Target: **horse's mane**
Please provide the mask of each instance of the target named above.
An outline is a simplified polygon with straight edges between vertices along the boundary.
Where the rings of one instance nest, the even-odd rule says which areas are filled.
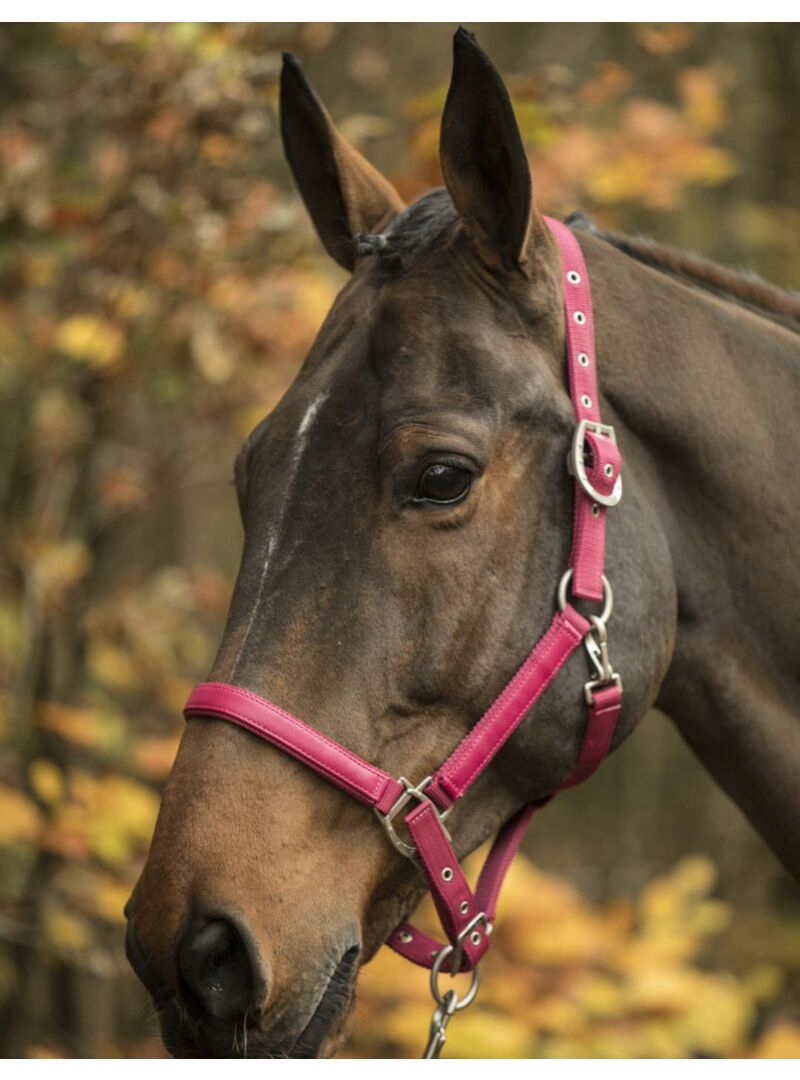
[[[569,226],[586,231],[611,244],[619,250],[644,264],[673,275],[766,316],[796,331],[800,331],[800,293],[781,289],[764,281],[754,273],[734,270],[697,255],[664,245],[645,237],[628,235],[601,229],[583,214],[572,214],[565,221]]]
[[[586,215],[575,213],[566,218],[565,223],[572,228],[588,232],[642,263],[752,310],[800,333],[800,293],[781,289],[766,282],[751,272],[734,270],[697,255],[664,245],[645,237],[628,235],[598,228]],[[384,278],[400,276],[429,249],[444,240],[457,223],[457,216],[445,189],[439,188],[427,193],[404,210],[381,235],[358,235],[353,243],[357,257],[373,257],[377,271]]]

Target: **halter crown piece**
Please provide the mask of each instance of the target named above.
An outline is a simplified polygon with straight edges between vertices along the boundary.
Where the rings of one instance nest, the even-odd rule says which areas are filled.
[[[558,585],[558,609],[545,633],[488,710],[433,774],[416,784],[393,777],[274,704],[245,689],[225,683],[203,683],[193,688],[184,711],[185,718],[211,716],[232,722],[284,750],[374,810],[394,846],[419,866],[426,878],[447,941],[442,944],[409,924],[400,925],[387,942],[399,954],[431,971],[431,989],[436,1005],[424,1057],[438,1057],[445,1040],[445,1028],[452,1014],[470,1004],[478,990],[478,964],[487,951],[501,885],[531,816],[557,794],[524,806],[500,829],[473,892],[460,867],[444,822],[450,810],[493,759],[580,644],[584,643],[595,674],[583,687],[589,716],[577,765],[562,787],[571,787],[591,775],[609,751],[621,706],[622,682],[609,661],[606,626],[614,600],[604,572],[606,510],[621,499],[620,457],[613,428],[601,423],[597,387],[593,315],[588,275],[581,250],[571,231],[559,221],[544,218],[561,252],[569,387],[577,423],[567,464],[575,483],[573,540],[569,566]],[[440,988],[441,973],[472,972],[472,983],[463,998]],[[605,603],[600,616],[583,617],[567,599],[568,590],[576,597]],[[394,827],[401,816],[409,839],[402,839]]]

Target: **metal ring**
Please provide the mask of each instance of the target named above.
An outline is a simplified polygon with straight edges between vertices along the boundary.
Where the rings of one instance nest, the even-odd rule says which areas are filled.
[[[599,617],[600,621],[605,624],[609,619],[613,609],[613,592],[609,582],[606,576],[602,574],[602,581],[604,589],[604,607],[602,613]],[[564,611],[567,605],[567,590],[573,575],[573,568],[568,568],[563,574],[558,587],[558,603],[560,611]]]
[[[430,984],[432,996],[439,1006],[444,1006],[445,998],[439,991],[438,980],[443,962],[453,953],[453,945],[446,945],[437,953],[431,969]],[[480,980],[479,970],[477,966],[471,971],[472,981],[470,986],[463,998],[457,998],[453,1010],[458,1011],[465,1008],[472,1003],[478,991]]]

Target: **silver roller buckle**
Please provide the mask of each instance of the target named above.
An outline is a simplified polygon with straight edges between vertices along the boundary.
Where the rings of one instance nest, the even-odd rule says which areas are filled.
[[[442,823],[446,820],[452,807],[442,812],[424,792],[431,782],[434,777],[428,776],[415,786],[404,777],[399,777],[399,782],[404,786],[405,791],[385,814],[374,807],[376,815],[383,826],[391,843],[398,851],[417,865],[419,865],[416,848],[402,839],[398,834],[393,824],[394,820],[413,798],[420,802],[430,802]],[[446,835],[451,839],[449,834],[445,828]]]
[[[567,460],[568,470],[577,480],[587,495],[597,503],[607,507],[615,506],[620,501],[622,494],[622,478],[619,474],[612,490],[609,494],[600,493],[591,483],[586,472],[585,449],[585,437],[588,430],[600,437],[609,439],[616,445],[616,436],[613,426],[589,420],[583,418],[576,427]]]

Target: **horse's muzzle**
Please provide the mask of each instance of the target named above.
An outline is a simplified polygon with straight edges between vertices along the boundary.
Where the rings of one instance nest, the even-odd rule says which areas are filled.
[[[334,1045],[333,1039],[343,1026],[351,1002],[361,948],[353,944],[327,963],[328,977],[321,977],[321,990],[305,1012],[267,1007],[267,978],[250,932],[233,918],[192,919],[177,945],[174,962],[178,978],[177,994],[163,982],[137,938],[132,919],[126,933],[126,953],[131,966],[147,990],[158,1013],[163,1042],[173,1057],[267,1057],[310,1058],[319,1056],[324,1047]]]

